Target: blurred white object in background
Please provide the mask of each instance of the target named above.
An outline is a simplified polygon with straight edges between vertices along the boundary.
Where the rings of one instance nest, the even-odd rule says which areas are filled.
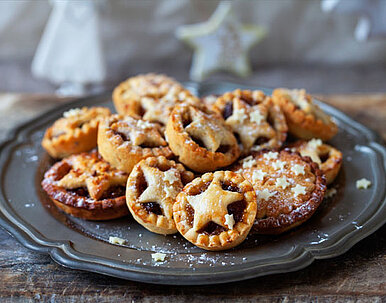
[[[358,16],[358,21],[354,33],[356,40],[361,42],[366,41],[371,37],[386,37],[386,0],[352,0],[348,1],[338,0],[321,0],[321,7],[323,11],[328,12],[332,12],[332,11],[343,14],[350,14]]]
[[[229,71],[239,76],[244,77],[248,76],[251,72],[250,62],[248,57],[250,48],[264,38],[266,31],[261,27],[253,25],[245,26],[241,24],[232,13],[232,3],[223,1],[219,5],[208,21],[192,25],[188,25],[180,26],[176,31],[176,36],[194,49],[194,52],[190,74],[191,79],[198,81],[204,80],[209,74],[220,70],[225,71]]]
[[[100,84],[106,79],[106,68],[104,55],[100,38],[99,21],[99,14],[100,2],[91,0],[75,1],[68,1],[52,0],[53,9],[34,57],[32,64],[32,73],[37,77],[44,78],[60,86],[56,93],[63,95],[80,95],[92,92],[98,90],[98,84]]]

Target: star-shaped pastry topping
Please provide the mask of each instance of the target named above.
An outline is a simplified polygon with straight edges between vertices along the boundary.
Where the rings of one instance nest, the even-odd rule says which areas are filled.
[[[276,170],[283,170],[285,168],[286,162],[285,162],[278,160],[276,161],[273,163],[272,162],[272,167]]]
[[[172,169],[164,172],[155,167],[145,166],[141,168],[142,170],[148,186],[145,190],[140,196],[138,200],[141,203],[153,202],[157,202],[161,207],[165,216],[169,219],[171,218],[172,210],[172,204],[168,198],[174,199],[182,188],[183,187],[181,181],[177,182],[170,182],[168,176],[170,177]]]
[[[188,201],[194,210],[194,215],[193,230],[198,231],[204,227],[210,222],[213,222],[228,229],[228,226],[225,222],[226,218],[225,217],[228,213],[227,206],[232,203],[243,199],[243,195],[239,193],[223,190],[219,180],[215,177],[209,186],[206,191],[198,195],[192,196],[187,196]]]
[[[268,201],[271,197],[275,195],[275,192],[270,192],[269,189],[265,188],[266,189],[256,191],[256,194],[259,200],[263,200]]]
[[[167,144],[163,138],[161,134],[159,126],[157,124],[127,116],[124,120],[120,120],[116,122],[111,125],[111,129],[116,132],[124,135],[128,139],[129,139],[131,144],[138,146],[140,145],[144,145],[147,147],[151,147],[166,146]]]
[[[262,124],[261,123],[266,120],[266,116],[261,114],[260,110],[257,107],[255,110],[250,113],[250,119],[253,123],[254,122],[258,124]]]
[[[294,172],[295,175],[304,175],[305,173],[304,166],[302,165],[296,164],[291,167],[291,171]]]
[[[251,47],[265,36],[265,30],[260,27],[250,25],[246,26],[239,23],[231,13],[232,6],[232,2],[221,2],[214,13],[208,21],[199,24],[183,26],[177,29],[176,33],[177,37],[195,49],[190,75],[193,80],[200,81],[212,72],[220,70],[227,70],[242,76],[247,76],[250,72],[250,68],[247,57],[248,52]]]
[[[283,187],[281,188],[286,189],[290,184],[288,182],[286,177],[285,176],[278,178],[276,181],[275,185],[278,187]]]
[[[211,116],[193,107],[190,107],[190,113],[192,118],[192,122],[185,128],[186,132],[193,137],[201,139],[206,148],[211,152],[215,152],[222,144],[229,145],[233,143],[231,139],[233,138],[233,134],[223,125],[220,119]]]
[[[72,189],[86,187],[91,198],[97,200],[102,197],[103,193],[112,186],[121,185],[125,185],[128,175],[111,167],[108,163],[95,156],[89,155],[86,156],[82,155],[72,156],[70,161],[72,167],[68,174],[65,175],[62,179],[57,182],[58,186],[68,189]]]
[[[321,139],[316,139],[315,138],[311,139],[308,143],[308,147],[312,148],[313,149],[317,150],[319,146],[321,146],[323,143]]]
[[[249,168],[253,167],[256,163],[256,160],[251,156],[249,156],[245,158],[242,161],[242,167],[245,168]]]
[[[269,153],[265,153],[263,156],[264,158],[268,160],[277,159],[278,157],[278,152],[267,152]]]
[[[227,225],[229,229],[231,229],[232,230],[235,223],[235,221],[232,213],[231,215],[227,214],[226,214],[225,217],[225,225]]]
[[[235,98],[232,102],[233,102],[233,111],[231,116],[226,119],[226,124],[231,126],[232,130],[239,135],[242,144],[245,149],[248,150],[251,148],[259,137],[271,138],[275,136],[275,130],[271,126],[266,120],[268,115],[268,108],[264,103],[251,106],[246,103],[239,98]]]
[[[302,186],[298,184],[290,190],[294,193],[295,197],[296,197],[301,194],[304,195],[306,194],[306,187]]]
[[[267,175],[267,173],[261,170],[254,170],[252,176],[253,183],[254,182],[259,181],[263,181],[265,176]]]
[[[359,189],[365,189],[369,188],[370,185],[371,187],[372,182],[366,179],[367,178],[363,178],[361,179],[356,181],[356,187]]]

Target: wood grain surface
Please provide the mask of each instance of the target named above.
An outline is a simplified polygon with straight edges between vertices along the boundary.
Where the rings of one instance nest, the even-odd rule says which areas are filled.
[[[49,256],[36,253],[25,248],[0,228],[0,302],[176,302],[268,302],[337,302],[386,302],[386,237],[386,225],[382,228],[357,244],[344,255],[329,260],[318,260],[305,269],[291,273],[268,276],[235,283],[211,286],[159,286],[122,280],[101,275],[64,268],[51,260]],[[318,97],[347,113],[358,121],[376,130],[386,141],[386,95],[382,94],[372,95],[331,95]],[[4,138],[7,132],[16,125],[68,100],[46,95],[32,95],[0,94],[0,138]]]

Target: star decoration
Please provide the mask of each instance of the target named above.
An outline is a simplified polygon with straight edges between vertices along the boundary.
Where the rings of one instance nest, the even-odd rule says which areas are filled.
[[[173,202],[171,204],[170,197],[173,201],[179,192],[179,190],[183,188],[181,181],[179,180],[178,184],[174,185],[176,181],[172,182],[168,181],[168,176],[170,176],[170,170],[164,172],[154,167],[144,166],[142,170],[148,186],[145,190],[140,196],[138,200],[141,203],[153,202],[157,202],[161,207],[165,216],[169,219],[171,218]]]
[[[227,214],[226,214],[225,217],[225,225],[227,225],[229,229],[231,229],[232,230],[235,223],[235,221],[232,213],[231,215]]]
[[[267,32],[261,27],[250,25],[246,26],[239,23],[233,15],[231,2],[221,2],[213,14],[208,21],[202,23],[191,25],[186,25],[177,29],[176,36],[190,46],[195,50],[190,75],[193,80],[200,81],[212,73],[219,70],[230,71],[240,76],[244,77],[248,75],[251,70],[247,54],[251,47],[263,39]]]
[[[73,189],[82,187],[86,187],[91,198],[97,200],[98,200],[109,187],[117,185],[125,185],[128,175],[111,167],[108,163],[95,157],[88,156],[87,162],[82,156],[75,156],[71,162],[72,166],[71,170],[62,179],[57,182],[58,186],[69,189]]]
[[[276,170],[283,170],[286,164],[285,162],[279,160],[275,161],[273,164],[272,162],[272,167]]]
[[[300,194],[305,195],[306,193],[306,187],[302,186],[298,184],[293,188],[290,190],[294,193],[295,197],[299,196]]]
[[[249,168],[253,167],[256,163],[256,160],[251,156],[249,156],[245,158],[242,161],[242,167],[245,168]]]
[[[304,166],[302,165],[296,164],[291,167],[291,171],[294,172],[295,175],[304,175],[305,173]]]
[[[271,197],[275,195],[275,192],[270,192],[269,189],[265,188],[265,189],[257,191],[256,190],[256,194],[259,200],[263,200],[268,201]]]
[[[116,122],[111,126],[112,130],[121,134],[125,135],[126,138],[129,139],[132,144],[138,146],[144,144],[148,146],[154,146],[154,147],[167,145],[161,134],[157,124],[152,123],[145,121],[140,120],[127,116],[124,120]]]
[[[275,185],[278,187],[283,187],[281,188],[285,189],[290,185],[287,180],[286,177],[281,177],[277,179]]]
[[[213,222],[225,228],[229,228],[228,227],[225,222],[226,218],[225,217],[228,213],[227,206],[232,203],[243,199],[243,195],[239,193],[223,190],[220,183],[220,180],[214,178],[207,190],[202,193],[198,195],[192,196],[187,196],[188,201],[194,210],[194,217],[193,228],[196,232],[205,227],[208,222]]]
[[[225,128],[220,119],[214,118],[200,111],[193,107],[191,107],[190,110],[192,121],[185,129],[188,134],[194,137],[201,139],[206,148],[211,151],[214,152],[219,148],[221,144],[227,145],[233,142],[229,139],[233,137],[231,132]]]
[[[235,99],[233,102],[233,111],[231,116],[226,119],[226,124],[231,126],[232,130],[239,135],[242,144],[245,149],[248,150],[251,148],[256,141],[256,139],[263,136],[269,138],[275,137],[275,131],[269,124],[266,120],[268,113],[268,108],[263,104],[259,104],[251,106],[239,99]]]
[[[359,189],[366,189],[370,187],[372,183],[370,183],[372,182],[366,179],[367,178],[363,178],[361,179],[356,181],[356,187]]]
[[[278,157],[278,153],[276,152],[267,152],[269,153],[265,153],[263,156],[264,158],[268,160],[277,159]]]
[[[252,176],[253,183],[254,182],[258,181],[256,180],[263,181],[264,179],[264,178],[267,174],[267,173],[261,170],[254,170]]]

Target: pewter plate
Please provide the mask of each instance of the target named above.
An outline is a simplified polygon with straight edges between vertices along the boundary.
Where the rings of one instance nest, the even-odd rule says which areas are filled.
[[[40,183],[44,172],[53,162],[39,145],[45,129],[67,110],[74,107],[98,105],[112,107],[109,94],[80,99],[52,110],[14,130],[0,148],[1,183],[0,188],[0,225],[27,247],[33,250],[47,253],[58,263],[68,267],[138,281],[161,284],[190,285],[211,284],[242,280],[264,275],[294,271],[305,267],[317,259],[330,258],[344,253],[356,243],[382,226],[386,222],[385,182],[386,151],[377,135],[368,129],[332,107],[316,101],[328,113],[336,118],[340,131],[331,143],[343,152],[344,158],[342,170],[333,186],[337,189],[337,194],[331,199],[327,199],[309,221],[291,232],[275,237],[249,236],[245,242],[235,249],[223,252],[206,252],[191,245],[178,235],[168,237],[149,233],[130,217],[106,222],[90,222],[74,218],[58,211],[41,190]],[[272,90],[227,83],[209,83],[199,84],[190,82],[184,84],[199,96],[222,93],[236,88],[261,89],[269,94]],[[355,181],[363,177],[372,181],[372,187],[366,190],[356,190]],[[127,239],[127,246],[112,245],[107,241],[110,235]],[[166,262],[152,262],[151,253],[158,251],[167,253]]]

